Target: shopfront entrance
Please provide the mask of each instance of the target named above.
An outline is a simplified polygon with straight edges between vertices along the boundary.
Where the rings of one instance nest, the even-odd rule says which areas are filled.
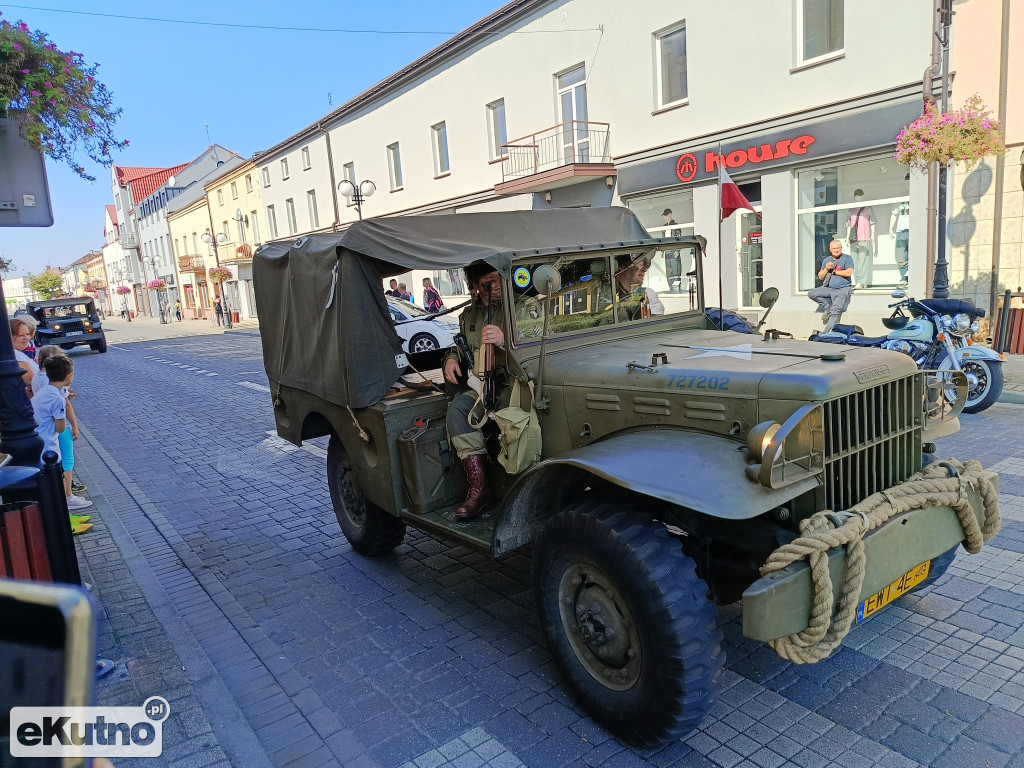
[[[740,216],[739,225],[739,248],[742,297],[742,306],[747,307],[757,306],[760,295],[764,289],[763,233],[759,214],[761,205],[757,205],[757,213],[744,211]]]

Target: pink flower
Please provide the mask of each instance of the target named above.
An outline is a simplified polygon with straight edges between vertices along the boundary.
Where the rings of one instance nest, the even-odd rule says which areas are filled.
[[[37,91],[34,90],[30,92],[31,96],[36,97],[37,97],[41,94]]]
[[[14,49],[21,52],[22,48],[19,44],[15,43],[14,42],[13,46]]]
[[[44,82],[44,86],[48,88],[52,88],[52,86],[51,82]]]

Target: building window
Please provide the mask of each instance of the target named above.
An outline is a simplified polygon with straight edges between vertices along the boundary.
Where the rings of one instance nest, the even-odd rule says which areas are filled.
[[[435,178],[450,173],[450,167],[446,126],[445,121],[435,125],[431,126],[431,132],[434,162]]]
[[[230,186],[231,193],[232,199],[238,200],[238,190],[236,182],[232,182]]]
[[[242,244],[246,242],[245,228],[245,224],[243,219],[236,219],[236,223],[238,232],[238,242]]]
[[[281,179],[285,180],[289,178],[289,173],[288,162],[287,158],[282,158],[280,161],[281,175]]]
[[[387,151],[389,171],[390,188],[393,192],[403,187],[403,183],[399,143],[395,143],[387,146]]]
[[[271,184],[270,174],[269,167],[265,167],[261,169],[263,181],[263,186],[268,188]]]
[[[688,98],[687,81],[687,65],[685,23],[655,35],[656,51],[656,70],[658,101],[656,107],[661,108],[683,102]]]
[[[308,170],[311,168],[311,164],[309,146],[301,148],[301,157],[303,170]]]
[[[253,190],[253,184],[251,174],[246,174],[245,179],[246,193],[251,193]]]
[[[257,210],[252,210],[250,213],[250,220],[253,232],[253,240],[258,243],[261,242],[260,233],[258,222]]]
[[[307,201],[310,225],[311,229],[315,229],[319,227],[319,222],[315,190],[307,190]]]
[[[288,231],[288,235],[293,235],[298,231],[294,201],[292,197],[285,200]]]
[[[805,63],[842,51],[844,47],[844,0],[798,0],[798,39],[800,47],[800,62]]]
[[[816,285],[816,273],[827,255],[830,241],[837,238],[843,245],[843,252],[850,255],[854,262],[853,285],[891,289],[906,281],[908,268],[910,199],[909,180],[904,173],[886,172],[898,167],[887,157],[867,161],[800,171],[797,175],[797,221],[799,288],[803,291]]]
[[[266,209],[268,221],[268,230],[271,238],[278,238],[278,229],[276,219],[275,205],[267,205]]]
[[[342,174],[343,178],[348,180],[352,183],[353,187],[357,187],[356,176],[354,162],[347,162],[342,167]],[[352,197],[346,198],[346,204],[350,207],[354,206],[355,204],[354,196]]]
[[[231,240],[229,225],[227,220],[222,221],[222,230],[225,236],[225,239],[229,241]]]
[[[581,65],[556,76],[557,95],[559,106],[560,121],[563,125],[559,140],[562,159],[565,164],[590,162],[590,137],[589,133],[585,67]]]
[[[487,105],[487,117],[491,159],[498,159],[507,154],[508,150],[504,145],[508,142],[505,115],[505,104],[503,99]]]
[[[218,205],[223,206],[224,204],[224,199],[223,190],[217,189],[217,195]]]

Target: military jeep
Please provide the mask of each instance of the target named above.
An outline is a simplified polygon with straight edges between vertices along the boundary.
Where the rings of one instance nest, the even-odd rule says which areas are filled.
[[[532,546],[532,579],[541,622],[565,680],[592,717],[628,741],[648,744],[685,734],[701,722],[714,701],[724,655],[713,606],[741,600],[745,637],[772,642],[808,628],[813,590],[809,566],[800,561],[762,578],[759,568],[773,551],[798,537],[800,522],[821,510],[845,511],[874,494],[897,486],[920,470],[934,439],[958,430],[961,402],[946,405],[938,387],[904,355],[864,348],[828,349],[768,329],[763,336],[720,329],[723,313],[705,308],[701,239],[650,236],[627,209],[597,208],[375,219],[355,223],[347,231],[267,244],[255,252],[254,271],[264,357],[279,436],[295,443],[328,436],[327,481],[340,528],[355,551],[372,557],[400,545],[408,525],[498,558]],[[532,380],[543,437],[542,460],[515,477],[493,464],[490,477],[501,497],[481,518],[460,524],[453,516],[466,483],[444,430],[447,396],[421,379],[441,380],[440,374],[406,375],[417,364],[404,355],[381,288],[383,279],[415,269],[453,269],[484,260],[502,274],[507,346]],[[858,599],[863,619],[909,589],[941,576],[965,535],[951,506],[906,511],[864,537],[867,571]],[[657,294],[663,314],[621,312],[624,299],[613,288],[619,256],[650,261],[644,282]],[[670,285],[666,254],[692,266],[692,286]],[[827,552],[836,583],[843,572],[845,549]],[[972,490],[971,505],[979,521],[985,512]]]
[[[35,341],[37,347],[54,344],[68,351],[78,345],[87,345],[94,351],[105,353],[107,349],[107,343],[100,319],[97,313],[94,300],[90,297],[73,297],[28,302],[26,306],[28,312],[37,322]]]

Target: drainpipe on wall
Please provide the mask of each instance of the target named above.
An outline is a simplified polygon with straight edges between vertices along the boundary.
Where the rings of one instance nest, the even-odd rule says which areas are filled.
[[[332,225],[332,231],[337,233],[340,223],[340,211],[339,207],[337,186],[335,180],[331,141],[328,131],[324,128],[321,121],[318,121],[317,127],[324,135],[326,143],[328,164],[334,214],[334,221]]]
[[[937,226],[936,207],[936,173],[937,163],[931,163],[928,168],[927,221],[925,259],[926,286],[925,295],[931,297],[934,287],[934,263],[936,252],[936,230]],[[941,25],[940,18],[941,0],[936,0],[933,5],[932,48],[930,65],[924,71],[922,82],[922,97],[924,105],[936,103],[932,92],[934,76],[939,72],[941,65],[941,46],[939,37]]]
[[[1000,155],[995,160],[995,199],[993,216],[992,263],[990,279],[989,308],[990,328],[994,329],[994,324],[999,284],[1001,237],[1001,221],[1003,205],[1005,166],[1005,156]],[[1001,18],[1000,74],[998,100],[998,118],[1005,131],[1007,106],[1007,95],[1010,0],[1003,0]]]

